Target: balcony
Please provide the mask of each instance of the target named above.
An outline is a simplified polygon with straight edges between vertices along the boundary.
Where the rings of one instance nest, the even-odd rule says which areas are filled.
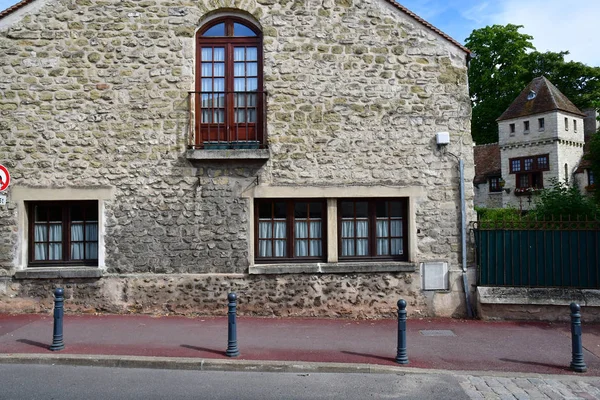
[[[190,116],[190,141],[188,145],[187,158],[191,160],[201,160],[248,159],[265,160],[269,158],[265,129],[266,92],[253,91],[249,92],[236,91],[234,92],[189,92]]]

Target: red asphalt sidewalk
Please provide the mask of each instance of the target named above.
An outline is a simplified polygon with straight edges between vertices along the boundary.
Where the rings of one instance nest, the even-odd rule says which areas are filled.
[[[52,343],[53,315],[26,314],[22,315],[0,315],[0,354],[72,354],[126,356],[183,357],[211,359],[227,359],[225,352],[227,345],[227,317],[157,317],[142,315],[64,315],[64,341],[66,348],[56,353],[49,351],[48,346]],[[494,371],[551,374],[576,374],[568,369],[571,359],[570,327],[568,323],[490,322],[471,320],[437,319],[408,319],[407,328],[408,367],[468,371]],[[241,355],[235,359],[246,360],[297,361],[372,364],[398,366],[394,361],[397,343],[397,320],[297,319],[237,317],[238,344]],[[600,376],[600,324],[583,324],[584,359],[588,367],[587,376]]]

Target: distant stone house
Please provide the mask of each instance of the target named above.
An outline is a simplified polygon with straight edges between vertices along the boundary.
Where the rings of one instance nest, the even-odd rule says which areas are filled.
[[[474,150],[475,166],[475,205],[490,208],[512,207],[523,210],[530,209],[535,203],[535,197],[539,190],[550,186],[553,179],[577,185],[586,192],[593,188],[594,179],[587,161],[583,158],[587,140],[597,125],[594,112],[583,113],[549,81],[544,77],[537,77],[529,84],[498,119],[499,139],[498,143],[476,146]]]
[[[465,308],[462,275],[459,180],[456,159],[436,147],[436,133],[450,132],[449,152],[465,161],[466,210],[473,209],[473,164],[467,72],[468,50],[393,0],[202,0],[182,3],[160,0],[122,2],[55,0],[26,0],[0,13],[0,161],[13,175],[6,206],[0,206],[0,312],[23,312],[49,308],[52,287],[65,286],[68,310],[86,311],[223,314],[227,291],[238,291],[241,313],[264,315],[334,316],[392,316],[400,296],[409,300],[409,313],[420,315],[463,315]]]

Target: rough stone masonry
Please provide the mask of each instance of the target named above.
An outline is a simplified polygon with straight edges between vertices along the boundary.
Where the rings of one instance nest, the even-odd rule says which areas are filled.
[[[11,170],[12,179],[7,206],[0,208],[0,312],[40,311],[51,307],[51,288],[61,284],[67,288],[67,310],[84,311],[224,314],[227,291],[240,291],[240,314],[371,317],[392,316],[399,296],[407,299],[411,315],[463,315],[464,308],[460,268],[460,210],[457,160],[436,150],[435,132],[450,131],[449,151],[466,161],[467,210],[472,210],[473,163],[466,51],[385,0],[127,0],[38,0],[0,20],[0,162]],[[333,188],[350,191],[356,186],[371,188],[373,196],[385,188],[408,192],[413,225],[409,227],[410,263],[415,271],[385,272],[361,272],[252,275],[252,198],[243,194],[251,187]],[[269,160],[232,160],[192,161],[185,156],[191,130],[189,94],[195,87],[195,33],[210,17],[220,13],[237,15],[257,23],[263,34],[264,91],[268,92],[266,119]],[[26,201],[15,197],[19,189],[35,193],[73,193],[82,199],[98,190],[110,190],[110,197],[102,200],[103,257],[101,278],[16,279],[15,273],[27,270]],[[438,292],[421,291],[420,262],[438,259],[450,263],[450,290]]]

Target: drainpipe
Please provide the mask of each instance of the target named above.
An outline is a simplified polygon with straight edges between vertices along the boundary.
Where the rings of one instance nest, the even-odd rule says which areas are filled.
[[[464,164],[463,159],[459,159],[460,190],[461,214],[461,237],[462,259],[462,276],[467,312],[468,318],[473,318],[474,316],[470,300],[470,295],[467,276],[466,240],[466,206],[464,184]]]

